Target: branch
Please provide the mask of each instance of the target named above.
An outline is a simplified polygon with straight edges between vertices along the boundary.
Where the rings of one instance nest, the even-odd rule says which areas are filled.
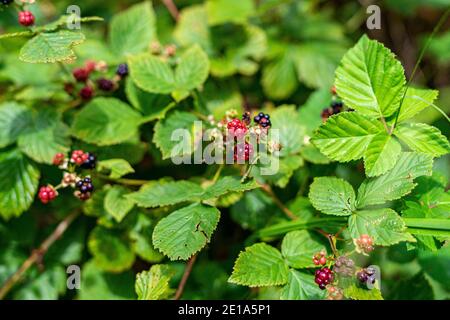
[[[187,264],[182,278],[180,282],[175,295],[174,300],[179,300],[183,294],[184,288],[192,270],[192,269],[197,257],[197,254],[195,254],[195,255],[191,257]]]
[[[265,193],[271,197],[274,202],[289,218],[293,220],[297,220],[298,218],[297,216],[282,203],[275,194],[269,185],[265,184],[264,184],[260,186],[262,187],[262,189]]]
[[[32,265],[41,260],[53,243],[61,237],[73,221],[80,213],[79,211],[76,211],[67,216],[64,220],[62,220],[50,236],[43,241],[41,245],[37,249],[33,250],[31,254],[24,262],[18,270],[11,276],[7,280],[0,289],[0,300],[4,299],[5,297],[15,284],[20,280],[23,275]]]
[[[176,22],[178,22],[179,18],[179,12],[173,0],[162,0],[163,4],[165,5],[169,12]]]

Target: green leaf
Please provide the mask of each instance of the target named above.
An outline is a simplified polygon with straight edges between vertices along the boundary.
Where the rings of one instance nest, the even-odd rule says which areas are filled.
[[[288,279],[289,269],[280,252],[275,248],[264,243],[258,243],[244,249],[246,251],[241,252],[238,257],[233,268],[233,272],[228,281],[232,283],[254,287],[265,286],[282,285],[287,283]]]
[[[380,289],[374,288],[370,290],[362,288],[359,288],[357,285],[353,284],[348,287],[344,289],[344,296],[347,298],[355,300],[383,300]]]
[[[138,206],[148,208],[170,205],[188,201],[194,201],[200,198],[204,191],[198,184],[189,181],[179,180],[181,181],[162,183],[152,183],[145,185],[138,191],[127,196],[127,198],[135,202]]]
[[[19,136],[29,125],[31,121],[31,114],[30,110],[25,106],[19,104],[15,102],[6,102],[0,105],[0,149],[14,143]]]
[[[314,280],[314,276],[300,272],[296,270],[290,269],[289,274],[288,283],[283,287],[281,295],[281,299],[286,300],[323,300],[326,296],[326,292],[318,287]]]
[[[113,300],[136,299],[133,287],[135,277],[133,272],[129,271],[117,274],[106,272],[99,268],[93,260],[90,260],[82,266],[81,279],[81,287],[78,291],[78,299],[83,300]]]
[[[393,168],[385,174],[379,177],[366,179],[360,186],[358,190],[357,207],[360,208],[371,205],[382,204],[387,201],[396,200],[409,193],[416,185],[412,180],[418,177],[425,175],[431,175],[433,161],[431,157],[427,155],[408,152],[403,152],[400,156],[397,162]]]
[[[319,177],[314,179],[314,181],[310,187],[309,197],[312,204],[316,209],[324,213],[341,216],[346,216],[351,214],[355,209],[355,194],[353,188],[349,183],[342,179],[333,177]]]
[[[194,44],[198,44],[208,53],[212,51],[211,44],[210,33],[207,22],[208,17],[205,6],[201,5],[193,5],[185,8],[180,12],[180,16],[174,31],[174,36],[181,45],[186,47]]]
[[[392,293],[389,295],[389,299],[396,300],[434,300],[434,295],[433,290],[429,282],[421,271],[419,273],[412,277],[406,279],[402,279],[395,284],[392,289]]]
[[[13,217],[17,217],[21,215],[21,213],[29,209],[33,201],[38,185],[40,173],[33,163],[28,160],[24,155],[17,150],[13,150],[0,153],[0,216],[7,220]]]
[[[88,246],[90,253],[94,256],[94,261],[98,267],[105,271],[112,272],[121,272],[128,269],[134,264],[135,256],[129,244],[118,231],[109,230],[97,225],[91,233],[88,240]]]
[[[72,126],[72,133],[78,138],[84,141],[98,145],[103,146],[118,144],[124,142],[138,134],[138,128],[141,123],[142,119],[139,114],[126,104],[115,98],[96,98],[80,111],[76,116]]]
[[[283,105],[277,108],[271,115],[272,128],[278,130],[279,136],[279,142],[282,146],[280,153],[281,157],[290,155],[298,153],[303,143],[303,138],[306,130],[304,126],[300,124],[298,114],[294,106]]]
[[[207,188],[201,196],[201,200],[206,200],[219,197],[227,194],[233,192],[241,192],[250,190],[258,188],[259,184],[254,180],[250,180],[246,182],[242,183],[240,177],[234,176],[227,176],[221,178],[215,183]]]
[[[398,116],[398,123],[413,117],[424,109],[431,105],[437,98],[439,94],[439,91],[426,89],[408,88],[407,92]]]
[[[293,53],[288,51],[264,67],[262,75],[262,83],[265,93],[270,97],[274,99],[281,99],[289,97],[294,92],[298,85],[293,58],[292,59]]]
[[[308,268],[315,267],[312,258],[316,253],[322,251],[326,251],[325,246],[312,237],[310,233],[306,230],[298,230],[287,233],[283,239],[281,249],[282,254],[289,266],[296,269],[301,268]]]
[[[401,152],[401,146],[390,134],[389,136],[386,132],[382,132],[373,137],[367,148],[364,155],[364,161],[366,176],[371,177],[378,176],[385,173],[393,168]]]
[[[201,86],[208,76],[209,70],[209,63],[208,56],[197,44],[188,49],[180,56],[178,65],[173,72],[169,63],[161,58],[148,54],[143,54],[131,57],[129,59],[130,70],[131,76],[137,86],[143,90],[152,93],[163,94],[167,94],[171,93],[177,101],[185,98],[187,93],[191,90]]]
[[[336,86],[337,92],[347,106],[369,116],[380,117],[387,117],[393,114],[399,108],[400,102],[405,90],[405,85],[406,81],[403,68],[401,64],[390,50],[375,40],[370,40],[365,34],[354,47],[347,52],[343,58],[339,67],[336,71]]]
[[[165,114],[171,109],[175,107],[176,105],[169,96],[165,95],[157,94],[150,93],[142,90],[136,86],[130,76],[126,81],[126,85],[125,89],[127,98],[133,107],[142,113],[145,117],[146,121],[150,121],[164,118]]]
[[[138,296],[138,300],[156,300],[167,299],[173,294],[174,290],[170,288],[169,282],[172,276],[172,272],[168,265],[152,265],[149,271],[142,271],[136,275],[135,290]]]
[[[81,33],[62,30],[64,31],[60,31],[51,33],[40,33],[26,43],[20,51],[20,55],[19,57],[22,61],[30,63],[50,63],[72,61],[76,59],[76,56],[73,50],[73,47],[81,43],[85,40],[85,36]]]
[[[22,152],[37,162],[42,163],[51,164],[53,158],[56,153],[67,153],[70,148],[69,128],[62,122],[59,115],[53,111],[48,109],[44,109],[38,112],[34,117],[26,132],[21,134],[18,140],[18,147]]]
[[[250,16],[254,13],[255,9],[254,4],[252,0],[208,0],[206,3],[206,8],[208,17],[208,21],[209,25],[216,25],[228,23],[244,24]]]
[[[403,220],[394,210],[387,208],[383,209],[360,211],[353,214],[349,219],[349,228],[352,238],[359,238],[362,234],[367,234],[372,237],[376,245],[389,246],[404,241],[408,241],[415,242],[415,240],[410,234],[406,232],[406,226]]]
[[[103,160],[98,162],[97,167],[100,172],[106,169],[109,173],[109,177],[112,179],[118,179],[130,173],[134,173],[135,172],[132,166],[126,160],[122,159],[110,159],[106,160]]]
[[[152,240],[152,236],[155,224],[153,220],[145,213],[139,213],[137,216],[137,220],[129,234],[130,239],[134,241],[132,243],[134,252],[141,258],[146,261],[152,263],[158,263],[164,259],[164,255],[163,255],[153,247]]]
[[[212,234],[216,227],[220,218],[220,212],[214,207],[204,205],[197,203],[191,205],[173,212],[168,216],[160,220],[154,230],[153,237],[153,245],[172,260],[186,260],[204,247],[211,239]]]
[[[139,53],[147,49],[151,42],[156,39],[156,21],[151,2],[145,1],[145,2],[135,5],[126,10],[121,12],[113,17],[111,21],[109,39],[110,47],[115,54],[122,57]]]
[[[394,134],[414,151],[428,154],[434,157],[438,157],[446,154],[450,152],[450,144],[446,137],[435,127],[421,123],[400,123],[395,129]]]
[[[185,112],[175,111],[165,118],[161,120],[155,125],[154,132],[153,141],[162,152],[163,159],[167,159],[176,156],[181,157],[187,155],[189,155],[194,152],[194,139],[195,135],[194,128],[194,122],[199,120],[196,116],[191,113]],[[189,132],[191,140],[187,142],[184,137],[176,136],[172,137],[176,129],[185,129]]]
[[[367,117],[356,112],[346,112],[330,117],[327,122],[320,126],[316,133],[312,137],[311,142],[326,156],[332,160],[343,162],[360,159],[363,156],[373,137],[384,130],[380,122],[374,119]]]
[[[318,148],[311,144],[303,147],[300,151],[302,157],[307,161],[314,164],[329,164],[330,160],[317,149]]]
[[[123,220],[126,215],[133,209],[134,205],[133,201],[130,200],[125,196],[131,192],[124,187],[119,185],[115,185],[109,189],[105,197],[104,202],[104,207],[107,212],[119,223]]]

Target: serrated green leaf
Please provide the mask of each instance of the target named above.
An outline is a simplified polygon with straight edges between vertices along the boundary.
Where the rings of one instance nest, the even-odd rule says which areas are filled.
[[[124,142],[138,134],[137,133],[142,120],[142,117],[128,105],[115,98],[97,98],[93,100],[76,115],[72,127],[72,133],[81,140],[101,146],[105,146],[117,144]]]
[[[296,270],[290,269],[289,274],[288,283],[283,287],[281,295],[281,299],[286,300],[323,300],[326,296],[326,292],[320,289],[314,281],[314,276],[300,272]]]
[[[370,290],[362,288],[357,287],[357,285],[353,284],[352,285],[346,288],[344,288],[344,296],[350,299],[357,300],[383,300],[383,298],[379,289],[375,288],[374,288]]]
[[[161,183],[152,183],[148,185],[144,185],[140,190],[127,196],[127,197],[133,201],[139,206],[149,208],[176,204],[182,202],[199,200],[204,191],[199,184],[188,181],[180,180],[180,181]]]
[[[97,165],[98,171],[102,171],[105,170],[109,171],[109,177],[112,179],[118,179],[130,173],[134,173],[135,172],[133,168],[126,160],[122,159],[107,159],[109,160],[105,160],[99,161]]]
[[[93,255],[95,264],[104,271],[113,272],[121,272],[130,268],[134,262],[135,256],[129,244],[118,231],[110,230],[97,226],[91,233],[88,240],[88,247],[91,254]]]
[[[426,89],[408,88],[407,92],[400,111],[398,118],[398,123],[413,117],[424,109],[431,105],[437,98],[439,94],[439,91]]]
[[[387,117],[396,112],[399,107],[401,99],[404,93],[406,80],[401,63],[397,60],[392,52],[382,44],[374,40],[370,40],[365,34],[354,47],[347,52],[343,58],[339,67],[336,71],[336,86],[337,92],[347,106],[369,116],[380,117]]]
[[[85,37],[82,33],[63,30],[51,33],[40,33],[26,43],[20,51],[20,55],[19,57],[22,61],[30,63],[51,63],[76,60],[76,56],[73,50],[73,47],[82,43],[85,39]]]
[[[408,152],[403,152],[400,156],[397,162],[393,168],[385,174],[379,177],[366,179],[360,186],[358,190],[357,207],[360,208],[371,205],[382,204],[388,201],[399,199],[410,192],[416,185],[413,181],[417,177],[425,175],[431,175],[433,161],[431,156],[423,154],[419,154]]]
[[[245,23],[249,17],[254,13],[255,9],[254,4],[252,0],[208,0],[206,3],[206,8],[208,17],[208,21],[209,25],[217,25],[227,23]]]
[[[303,137],[306,131],[305,127],[300,124],[298,114],[294,106],[283,105],[279,107],[271,114],[271,118],[272,128],[278,130],[279,136],[279,142],[282,146],[280,153],[281,157],[290,155],[298,153],[303,143]]]
[[[394,210],[387,208],[383,209],[360,211],[353,214],[349,219],[349,230],[352,238],[359,238],[362,234],[367,234],[373,238],[375,244],[378,245],[387,246],[395,244],[402,241],[410,241],[415,242],[415,239],[410,234],[406,232],[406,226],[403,220]]]
[[[446,154],[450,152],[450,144],[446,137],[435,127],[421,123],[400,123],[395,129],[394,134],[414,151],[428,154],[434,157],[438,157]]]
[[[322,153],[330,159],[336,161],[345,162],[358,159],[362,157],[369,144],[373,137],[384,130],[380,122],[355,112],[346,112],[330,117],[327,122],[320,126],[316,133],[313,136],[311,141]]]
[[[293,53],[287,51],[277,59],[271,62],[263,68],[262,83],[265,93],[270,97],[274,99],[282,99],[290,96],[298,86],[295,70],[295,65],[292,57]]]
[[[5,147],[12,143],[14,143],[21,133],[24,132],[29,125],[31,121],[31,111],[25,106],[19,104],[15,102],[6,102],[0,105],[0,148]]]
[[[310,187],[309,197],[312,204],[316,209],[324,213],[341,216],[346,216],[351,214],[356,209],[355,204],[355,194],[353,188],[349,183],[342,179],[333,177],[319,177],[314,179],[314,181]]]
[[[196,88],[200,86],[204,83],[208,76],[209,70],[209,62],[208,57],[204,51],[198,45],[194,45],[183,53],[180,58],[180,61],[175,70],[175,76],[176,90],[189,91]]]
[[[22,152],[37,162],[42,163],[51,164],[53,158],[56,153],[67,153],[70,148],[69,128],[58,118],[60,118],[58,114],[52,110],[44,109],[36,114],[25,132],[21,134],[18,140],[18,147]]]
[[[139,53],[147,49],[151,42],[156,39],[156,21],[151,2],[145,1],[145,2],[135,5],[126,10],[121,12],[113,17],[110,27],[109,40],[110,46],[113,52],[118,56],[123,57],[125,56]]]
[[[227,177],[220,178],[217,182],[205,189],[204,193],[200,196],[202,200],[206,200],[219,197],[227,194],[233,192],[241,192],[250,190],[258,188],[259,184],[254,180],[250,180],[246,182],[242,183],[240,177],[232,176],[225,176]]]
[[[150,93],[142,90],[136,86],[131,78],[127,78],[126,83],[125,91],[128,99],[132,106],[139,111],[145,116],[146,121],[150,121],[158,119],[162,119],[168,111],[176,106],[176,105],[169,96],[165,95],[157,94]]]
[[[233,272],[228,281],[232,283],[253,287],[279,285],[287,284],[288,279],[289,269],[280,252],[275,248],[264,243],[258,243],[249,247],[240,253],[233,268]]]
[[[220,211],[215,208],[197,203],[196,203],[173,212],[168,216],[159,221],[154,230],[153,237],[153,243],[156,248],[166,255],[172,260],[184,260],[188,259],[210,242],[212,234],[217,226],[220,216]]]
[[[300,151],[301,155],[305,160],[314,164],[329,164],[330,160],[318,150],[318,148],[311,144],[303,147]]]
[[[326,251],[325,246],[314,238],[311,235],[307,230],[298,230],[287,233],[283,239],[281,247],[281,251],[283,256],[286,260],[290,267],[298,269],[299,268],[307,268],[316,267],[312,260],[313,256],[318,252],[322,251]]]
[[[3,219],[7,220],[11,218],[20,216],[22,212],[26,211],[32,204],[38,185],[40,173],[33,163],[28,160],[24,155],[17,150],[13,150],[0,153],[0,215]]]
[[[171,279],[173,273],[168,265],[152,265],[149,271],[142,271],[136,275],[135,290],[138,296],[138,300],[157,300],[166,299],[170,297],[174,291],[170,286],[169,282]]]
[[[134,252],[141,258],[146,261],[152,263],[158,263],[164,259],[164,255],[162,254],[153,247],[152,240],[152,236],[154,228],[155,223],[147,214],[143,213],[138,213],[137,220],[129,234],[130,239],[134,241],[132,243]]]
[[[187,155],[189,155],[194,152],[194,137],[196,132],[194,132],[194,122],[199,120],[196,116],[191,113],[176,111],[165,118],[161,120],[155,125],[154,132],[153,141],[162,152],[163,159],[167,159],[176,156],[181,157]],[[191,140],[187,141],[179,136],[172,137],[175,131],[180,129],[186,129],[190,135]]]
[[[208,17],[206,9],[204,5],[193,5],[183,9],[180,13],[179,19],[175,28],[174,36],[181,45],[186,46],[190,46],[194,44],[200,45],[208,54],[212,49],[210,34],[207,22]]]
[[[364,161],[366,176],[371,177],[378,176],[385,173],[393,168],[401,152],[401,145],[390,135],[384,132],[382,132],[374,136],[367,147],[364,156]]]
[[[104,207],[107,212],[119,223],[123,220],[126,215],[131,211],[135,204],[125,196],[131,192],[127,189],[119,185],[117,185],[110,188],[107,193],[104,200]]]

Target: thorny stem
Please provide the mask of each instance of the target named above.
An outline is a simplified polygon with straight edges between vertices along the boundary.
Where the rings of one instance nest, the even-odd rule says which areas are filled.
[[[425,53],[429,46],[434,35],[438,32],[441,27],[445,22],[450,13],[450,8],[445,11],[445,12],[440,19],[430,35],[427,40],[419,55],[419,57],[414,67],[411,75],[409,81],[408,79],[407,87],[401,99],[399,108],[397,111],[395,120],[390,130],[391,134],[393,132],[397,124],[401,109],[408,90],[412,81],[425,54]]]
[[[163,4],[165,5],[169,12],[176,22],[178,22],[179,18],[179,12],[173,0],[162,0]]]
[[[175,294],[174,300],[179,300],[183,294],[184,288],[188,279],[190,275],[194,264],[196,260],[198,254],[196,254],[190,258],[186,265],[184,273]]]
[[[32,265],[41,260],[53,243],[57,240],[62,236],[69,226],[80,213],[79,211],[75,211],[69,215],[63,220],[59,224],[50,236],[43,241],[41,245],[37,249],[33,250],[30,256],[26,259],[18,270],[11,276],[7,280],[0,289],[0,300],[4,299],[5,297],[15,284],[21,279],[24,274]]]
[[[289,218],[293,220],[297,220],[298,218],[295,214],[284,205],[278,198],[269,185],[265,184],[264,184],[260,186],[264,192],[271,197],[274,202]]]

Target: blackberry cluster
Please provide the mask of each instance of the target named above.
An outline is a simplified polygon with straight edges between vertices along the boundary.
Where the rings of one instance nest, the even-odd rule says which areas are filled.
[[[368,267],[363,269],[362,269],[357,273],[357,277],[360,282],[363,283],[368,283],[374,284],[376,280],[376,270],[372,267]]]
[[[326,267],[316,270],[315,275],[315,281],[317,285],[318,283],[320,290],[324,290],[328,284],[332,283],[333,279],[334,281],[333,271]]]
[[[262,112],[261,112],[256,116],[254,118],[254,122],[258,124],[263,128],[269,128],[271,125],[270,117],[269,114],[265,114]]]
[[[93,169],[96,167],[97,159],[95,155],[91,153],[87,153],[88,155],[87,159],[84,162],[81,166],[81,168],[86,169]]]
[[[125,63],[121,64],[120,64],[117,69],[116,74],[120,76],[121,77],[126,77],[129,73],[128,65]]]
[[[335,273],[345,277],[352,277],[355,271],[355,264],[353,260],[345,256],[339,256],[336,260],[334,265],[333,270]]]

